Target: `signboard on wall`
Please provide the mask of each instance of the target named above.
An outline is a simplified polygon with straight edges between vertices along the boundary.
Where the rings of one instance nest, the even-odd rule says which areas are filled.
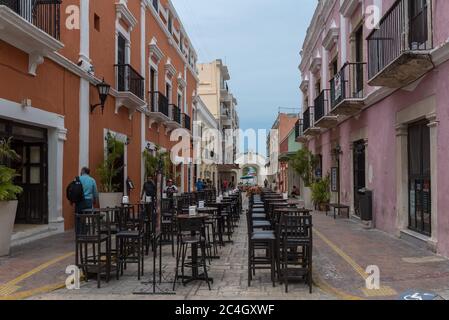
[[[334,192],[339,192],[338,179],[339,179],[338,174],[338,168],[336,167],[332,167],[331,170],[331,191]]]

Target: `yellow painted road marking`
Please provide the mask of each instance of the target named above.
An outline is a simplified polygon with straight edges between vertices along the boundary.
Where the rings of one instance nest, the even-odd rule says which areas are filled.
[[[4,285],[0,286],[0,297],[9,295],[19,290],[21,288],[18,286],[14,286],[16,285],[9,286]]]
[[[52,284],[37,288],[21,292],[11,295],[4,297],[0,297],[0,300],[19,300],[28,298],[35,295],[46,293],[60,289],[64,288],[65,286],[65,282],[61,282],[61,283]]]
[[[318,275],[314,274],[313,277],[313,281],[315,285],[316,286],[326,292],[337,297],[338,298],[344,300],[364,300],[363,298],[351,295],[344,292],[332,286],[320,278]]]
[[[15,292],[21,288],[17,286],[17,284],[30,277],[46,269],[51,266],[72,256],[76,253],[73,252],[68,253],[53,259],[19,276],[3,285],[0,286],[0,299],[5,296],[8,297],[14,292]]]
[[[359,265],[347,254],[315,228],[314,233],[334,251],[346,262],[365,280],[369,277],[369,273],[368,275],[363,268]],[[383,286],[378,290],[374,290],[362,289],[362,292],[368,297],[390,296],[397,295],[397,292],[392,288],[387,286]]]

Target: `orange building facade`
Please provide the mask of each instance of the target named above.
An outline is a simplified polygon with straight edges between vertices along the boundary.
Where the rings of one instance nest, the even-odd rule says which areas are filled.
[[[146,149],[152,152],[169,151],[183,136],[190,148],[192,121],[194,117],[198,77],[196,69],[197,55],[171,2],[166,0],[125,0],[109,1],[80,0],[48,1],[45,5],[23,0],[0,0],[0,138],[12,137],[13,148],[21,155],[21,162],[12,164],[18,169],[17,183],[24,188],[24,193],[20,196],[16,224],[34,224],[46,227],[53,233],[73,228],[74,220],[73,208],[65,198],[65,189],[84,166],[91,168],[92,174],[101,188],[97,169],[107,155],[106,138],[111,135],[123,144],[122,171],[119,176],[119,191],[130,196],[131,201],[138,201],[145,173],[142,154]],[[171,167],[172,177],[180,190],[186,192],[193,189],[193,167],[190,156],[184,154],[185,162]],[[100,102],[97,85],[103,81],[111,86],[104,106],[91,107]],[[134,188],[129,188],[127,181],[131,181]]]

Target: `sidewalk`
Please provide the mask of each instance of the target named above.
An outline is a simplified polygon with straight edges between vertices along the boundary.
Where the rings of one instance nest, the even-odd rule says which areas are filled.
[[[44,239],[13,249],[10,257],[0,258],[0,299],[187,299],[191,300],[210,299],[339,299],[398,299],[401,293],[410,290],[424,290],[436,293],[449,300],[449,261],[378,230],[366,230],[357,222],[342,218],[334,219],[318,212],[314,216],[314,293],[309,295],[307,287],[302,283],[291,285],[289,294],[284,294],[284,286],[277,284],[276,289],[271,286],[269,274],[262,271],[258,273],[250,288],[247,285],[247,251],[245,219],[241,220],[240,226],[234,236],[234,244],[229,244],[220,251],[221,259],[212,261],[210,275],[215,279],[210,292],[204,282],[192,283],[186,286],[177,285],[177,295],[169,296],[133,295],[134,292],[152,291],[140,282],[151,279],[152,257],[146,258],[145,275],[142,281],[138,281],[134,265],[129,267],[119,282],[113,279],[107,284],[102,281],[102,288],[97,290],[95,281],[81,282],[81,290],[71,291],[65,289],[65,267],[74,263],[74,241],[73,232],[69,232]],[[365,268],[371,265],[379,266],[381,290],[366,290],[365,281]],[[163,266],[165,281],[171,280],[174,269],[174,261],[168,245],[164,250]]]
[[[46,292],[63,286],[66,278],[65,272],[65,268],[74,262],[74,236],[73,232],[67,232],[29,243],[11,248],[11,256],[0,258],[0,300],[5,299],[22,299],[42,292]]]
[[[315,252],[314,269],[326,288],[334,291],[339,298],[348,299],[396,299],[403,293],[409,290],[417,290],[433,292],[449,300],[449,260],[422,249],[378,230],[365,230],[359,222],[342,218],[335,220],[330,216],[326,217],[324,213],[316,212],[314,216],[314,246]],[[367,267],[373,265],[378,266],[380,271],[380,290],[367,290],[365,282],[367,275],[365,271]]]

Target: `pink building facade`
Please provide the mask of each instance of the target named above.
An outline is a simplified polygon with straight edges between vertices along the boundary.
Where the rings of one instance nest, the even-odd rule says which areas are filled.
[[[449,137],[449,30],[446,25],[449,12],[449,1],[441,0],[320,0],[306,37],[301,54],[300,71],[303,79],[300,87],[303,95],[302,127],[298,139],[304,142],[311,152],[321,157],[321,172],[325,175],[339,165],[339,192],[332,192],[332,203],[340,199],[341,203],[350,206],[351,214],[354,219],[362,217],[357,190],[365,188],[373,191],[373,214],[370,223],[374,227],[429,248],[444,256],[449,256],[449,173],[449,148],[447,143]]]

